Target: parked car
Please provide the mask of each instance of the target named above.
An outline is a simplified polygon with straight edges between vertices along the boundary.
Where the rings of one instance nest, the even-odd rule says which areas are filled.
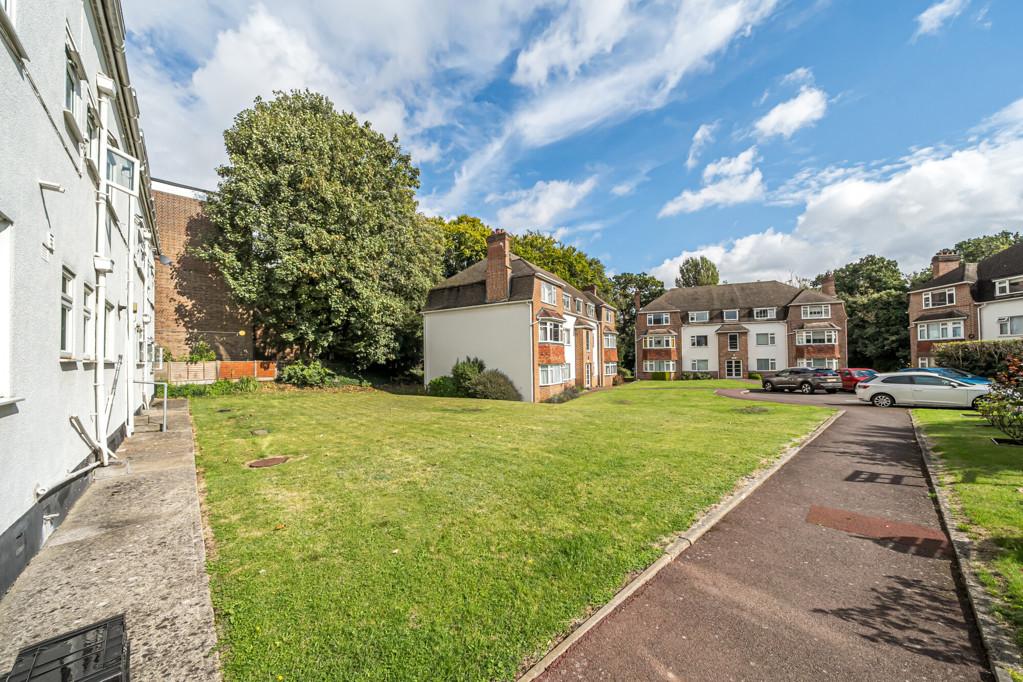
[[[916,406],[976,408],[977,402],[990,392],[990,384],[973,384],[943,376],[939,373],[920,371],[903,371],[887,374],[880,374],[869,380],[858,383],[855,392],[858,399],[878,407],[907,406]]]
[[[805,394],[810,394],[818,390],[824,390],[828,393],[836,393],[842,386],[842,381],[837,372],[831,369],[796,367],[782,370],[773,375],[762,380],[762,386],[764,390],[769,392],[777,390],[788,391],[798,391]]]
[[[838,370],[842,383],[842,390],[854,392],[856,384],[873,377],[879,373],[874,370],[867,368],[843,368]]]
[[[921,368],[908,367],[898,371],[901,372],[928,372],[966,383],[977,384],[990,384],[991,380],[987,378],[979,376],[958,368],[939,367]]]

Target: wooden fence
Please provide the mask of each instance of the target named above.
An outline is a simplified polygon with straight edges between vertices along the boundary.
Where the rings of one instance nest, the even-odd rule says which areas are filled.
[[[235,381],[244,377],[254,378],[259,381],[274,381],[277,375],[277,363],[273,361],[209,361],[192,363],[186,362],[164,362],[162,369],[155,370],[155,380],[177,384],[202,383],[212,383],[217,380],[230,380]]]

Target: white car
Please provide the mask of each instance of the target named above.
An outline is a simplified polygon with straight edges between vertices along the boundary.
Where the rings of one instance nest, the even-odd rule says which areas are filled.
[[[990,390],[990,384],[969,384],[926,372],[904,372],[880,374],[866,381],[858,383],[855,388],[856,397],[862,402],[869,402],[878,407],[907,406],[919,406],[975,408],[978,399],[986,395]]]

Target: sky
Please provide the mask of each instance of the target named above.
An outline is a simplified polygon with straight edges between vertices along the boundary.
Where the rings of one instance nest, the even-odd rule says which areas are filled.
[[[670,285],[683,257],[708,255],[728,282],[809,277],[872,253],[894,258],[907,273],[927,265],[935,251],[965,238],[1023,226],[1023,2],[1012,0],[599,0],[580,2],[557,0],[399,0],[263,3],[246,0],[124,0],[130,73],[138,92],[153,177],[215,190],[217,165],[226,162],[221,134],[255,97],[295,88],[317,89],[388,136],[395,135],[421,171],[420,211],[449,218],[466,212],[512,232],[539,229],[602,259],[609,272],[650,272]]]

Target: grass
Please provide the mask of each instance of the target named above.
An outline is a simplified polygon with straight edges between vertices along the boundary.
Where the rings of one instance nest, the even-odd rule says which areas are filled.
[[[976,540],[980,551],[975,556],[975,566],[981,579],[998,604],[999,613],[1015,631],[1017,645],[1023,650],[1023,493],[1023,447],[997,446],[989,439],[1004,436],[994,428],[979,426],[988,422],[980,418],[963,416],[960,410],[915,410],[914,414],[928,436],[932,439],[948,474],[942,484],[949,487],[962,517],[957,526]]]
[[[749,410],[750,404],[714,395],[713,390],[736,382],[638,382],[555,406],[395,395],[374,391],[351,394],[309,391],[228,396],[192,400],[215,549],[208,560],[228,680],[315,680],[512,679],[523,664],[539,657],[576,622],[609,600],[631,574],[651,564],[669,540],[748,475],[824,420],[831,412],[807,406],[771,404],[763,411]],[[248,469],[244,462],[269,455],[289,455],[292,461],[272,469]]]

